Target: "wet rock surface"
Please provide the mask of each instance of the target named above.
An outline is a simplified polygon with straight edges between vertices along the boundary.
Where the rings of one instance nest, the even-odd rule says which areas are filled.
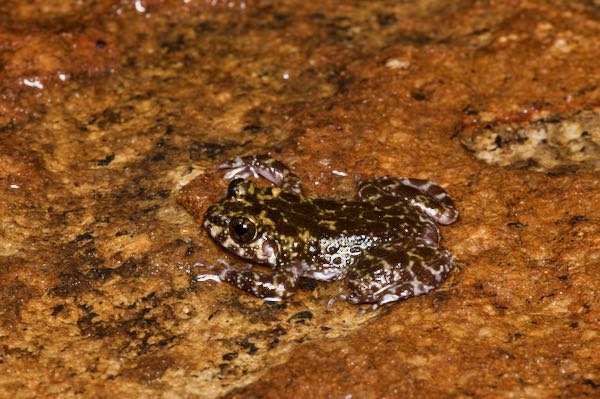
[[[377,397],[516,396],[520,397],[597,396],[600,391],[600,303],[600,199],[597,112],[600,96],[600,9],[595,2],[537,1],[478,2],[464,1],[365,2],[112,0],[89,2],[54,0],[29,2],[5,1],[0,6],[0,369],[0,396],[114,397],[167,396],[196,397]],[[443,228],[444,245],[456,256],[458,267],[445,284],[433,293],[370,311],[340,302],[327,306],[342,285],[306,280],[291,301],[268,303],[222,284],[193,281],[201,263],[212,264],[221,259],[244,266],[213,243],[200,226],[204,208],[223,196],[227,186],[214,166],[238,155],[269,152],[294,168],[311,194],[339,198],[353,196],[354,176],[402,175],[435,180],[454,197],[462,215],[456,224]]]

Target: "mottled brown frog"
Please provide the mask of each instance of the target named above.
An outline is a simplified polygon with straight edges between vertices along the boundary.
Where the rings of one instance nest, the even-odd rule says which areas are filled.
[[[286,165],[266,155],[239,157],[220,166],[229,170],[225,178],[235,178],[229,185],[227,196],[207,209],[204,224],[212,238],[229,251],[253,262],[270,266],[274,272],[267,274],[250,269],[240,270],[223,263],[216,274],[199,274],[197,280],[218,279],[259,297],[277,300],[291,296],[296,289],[300,276],[325,281],[345,279],[348,291],[343,297],[352,304],[367,303],[382,304],[427,293],[443,282],[454,265],[452,254],[440,246],[440,234],[436,223],[451,224],[458,218],[458,212],[450,196],[432,181],[407,178],[378,178],[358,183],[357,198],[351,201],[308,197],[303,194],[300,180]],[[275,187],[261,187],[246,178],[251,176],[267,178]]]

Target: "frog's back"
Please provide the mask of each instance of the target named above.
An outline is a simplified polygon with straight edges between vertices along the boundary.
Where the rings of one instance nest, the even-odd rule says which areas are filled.
[[[418,238],[426,230],[425,236],[437,236],[437,228],[431,220],[417,210],[404,207],[382,208],[368,202],[329,199],[325,198],[310,198],[294,193],[283,193],[264,206],[265,214],[274,222],[278,231],[288,235],[297,234],[316,238],[335,237],[340,235],[353,236],[366,236],[373,237],[386,241],[402,236],[408,240]]]

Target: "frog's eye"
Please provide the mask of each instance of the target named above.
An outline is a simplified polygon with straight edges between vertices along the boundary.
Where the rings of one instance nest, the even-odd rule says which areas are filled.
[[[239,217],[232,220],[229,226],[230,232],[235,241],[242,243],[248,243],[255,239],[256,233],[256,227],[254,223],[248,219],[243,217]]]

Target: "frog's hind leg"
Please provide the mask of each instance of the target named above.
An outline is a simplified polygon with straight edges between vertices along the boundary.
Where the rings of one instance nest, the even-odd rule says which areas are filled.
[[[285,190],[289,190],[300,194],[302,191],[301,181],[285,164],[267,155],[249,155],[251,156],[238,157],[230,161],[224,163],[219,166],[220,169],[228,169],[228,172],[224,175],[224,179],[255,177],[255,178],[262,177],[266,179]]]
[[[373,249],[363,256],[349,272],[346,279],[349,290],[346,300],[353,304],[368,303],[383,304],[394,301],[424,294],[439,286],[445,279],[454,265],[453,257],[448,251],[433,245],[411,242],[413,243],[388,243]]]
[[[402,177],[398,178],[377,178],[367,181],[359,182],[357,194],[359,200],[361,201],[374,203],[384,208],[402,205],[409,205],[420,209],[437,222],[441,224],[452,224],[458,217],[458,212],[451,197],[438,185],[431,181],[425,180]]]

